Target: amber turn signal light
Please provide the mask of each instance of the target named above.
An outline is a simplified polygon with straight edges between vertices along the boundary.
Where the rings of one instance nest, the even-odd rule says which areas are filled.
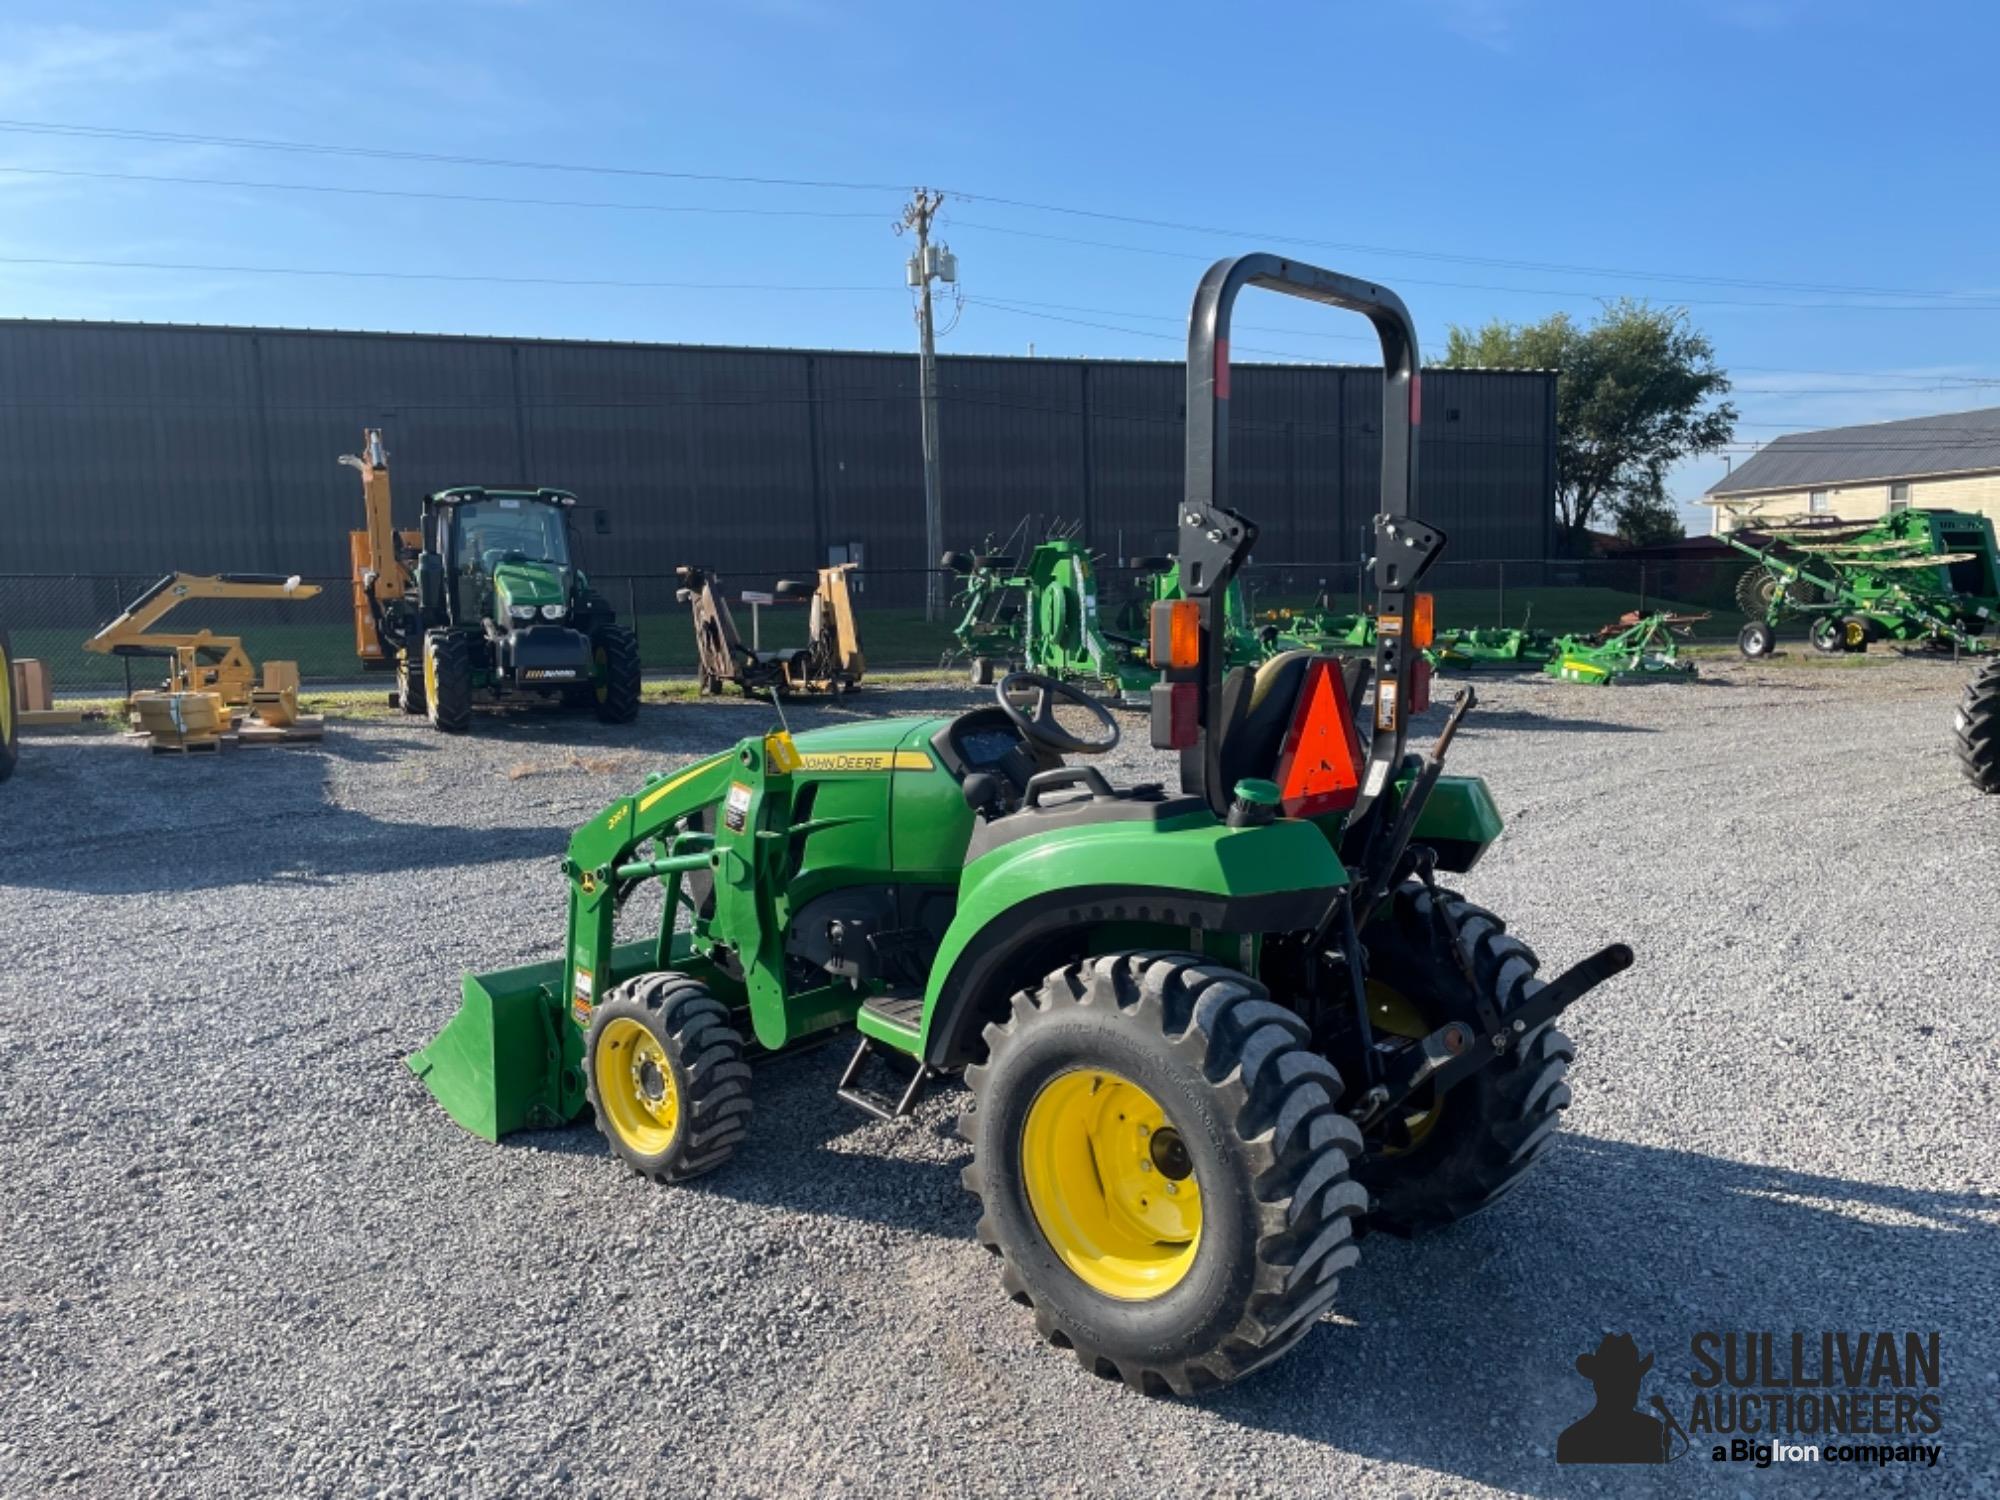
[[[1152,607],[1149,619],[1149,654],[1151,666],[1171,671],[1199,666],[1199,606],[1192,600],[1157,601]]]
[[[1424,650],[1432,645],[1434,636],[1434,596],[1429,593],[1418,593],[1412,598],[1410,641],[1411,648],[1418,651]]]

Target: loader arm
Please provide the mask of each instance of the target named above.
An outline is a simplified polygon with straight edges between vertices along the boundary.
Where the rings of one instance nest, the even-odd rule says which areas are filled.
[[[232,705],[246,703],[256,673],[239,637],[219,635],[206,629],[188,632],[164,632],[154,629],[171,611],[192,600],[265,600],[310,598],[321,592],[320,585],[303,583],[295,576],[237,574],[195,575],[176,573],[163,577],[83,644],[92,653],[129,657],[165,657],[173,661],[172,682],[178,692],[205,686],[219,689]],[[213,658],[213,665],[204,664],[203,657]]]
[[[356,470],[362,479],[364,506],[364,528],[349,534],[355,596],[356,653],[365,661],[385,658],[380,623],[387,608],[411,592],[411,575],[402,558],[402,546],[412,543],[412,536],[395,530],[388,458],[379,429],[365,429],[363,451],[358,455],[341,455],[339,462]],[[413,539],[420,545],[420,533]]]

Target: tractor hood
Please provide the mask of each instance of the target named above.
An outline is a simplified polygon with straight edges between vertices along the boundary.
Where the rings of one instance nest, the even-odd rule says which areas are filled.
[[[509,607],[559,605],[567,604],[566,569],[549,562],[507,562],[497,566],[492,576],[496,601],[503,619]]]

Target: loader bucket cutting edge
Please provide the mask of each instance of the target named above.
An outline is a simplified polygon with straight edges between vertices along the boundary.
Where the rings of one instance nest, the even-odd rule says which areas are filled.
[[[487,1142],[519,1129],[558,1126],[573,1117],[582,1100],[564,1106],[564,1081],[557,1013],[552,998],[564,979],[561,959],[463,978],[461,1008],[429,1044],[408,1057],[407,1064],[454,1121]]]

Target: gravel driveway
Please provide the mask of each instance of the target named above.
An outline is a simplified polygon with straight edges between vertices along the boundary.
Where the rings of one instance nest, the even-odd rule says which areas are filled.
[[[1452,760],[1489,778],[1511,823],[1466,888],[1560,967],[1613,938],[1633,943],[1640,966],[1572,1011],[1575,1105],[1539,1176],[1489,1213],[1420,1243],[1369,1238],[1332,1317],[1273,1370],[1198,1404],[1139,1399],[1042,1346],[972,1239],[950,1088],[909,1123],[876,1125],[833,1099],[839,1045],[761,1069],[753,1136],[723,1173],[671,1190],[623,1174],[587,1126],[486,1145],[456,1130],[400,1063],[452,1013],[459,973],[551,955],[561,940],[558,856],[571,828],[641,776],[765,726],[770,710],[734,702],[655,705],[623,732],[565,719],[486,720],[463,742],[387,720],[334,725],[321,748],[158,759],[108,738],[30,738],[0,820],[0,1494],[1107,1494],[1846,1493],[1858,1488],[1991,1495],[2000,1483],[2000,1122],[2000,799],[1981,800],[1954,774],[1945,735],[1962,668],[1872,659],[1862,667],[1719,663],[1698,686],[1593,691],[1534,679],[1487,681]],[[1944,1358],[1942,1458],[1936,1470],[1717,1466],[1699,1449],[1668,1470],[1558,1469],[1554,1440],[1591,1402],[1572,1360],[1616,1329],[1659,1358],[1649,1389],[1684,1411],[1694,1332],[1938,1329]],[[969,693],[878,690],[793,722],[960,707]],[[1112,779],[1162,769],[1135,718]]]

